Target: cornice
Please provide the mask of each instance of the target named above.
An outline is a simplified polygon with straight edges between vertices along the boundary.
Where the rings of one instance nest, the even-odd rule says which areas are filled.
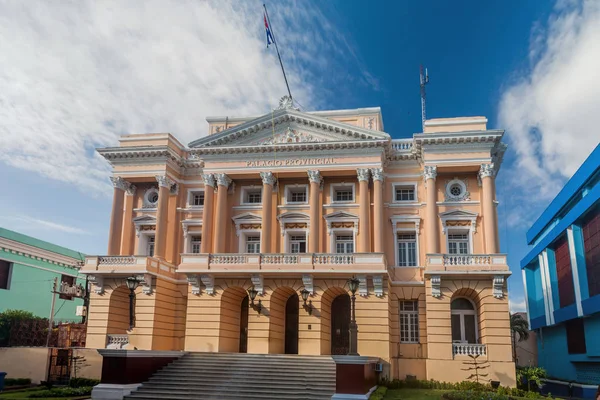
[[[60,266],[70,268],[78,268],[79,263],[83,261],[77,259],[62,255],[19,242],[4,238],[0,238],[0,250],[9,253]]]

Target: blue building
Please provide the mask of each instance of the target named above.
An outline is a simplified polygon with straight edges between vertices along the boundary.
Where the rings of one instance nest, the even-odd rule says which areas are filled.
[[[557,380],[579,383],[574,386],[575,395],[592,399],[600,379],[600,144],[577,171],[527,232],[527,240],[532,249],[521,261],[521,265],[530,327],[538,333],[538,364],[547,370],[549,376]],[[548,389],[554,394],[558,394],[557,389]]]

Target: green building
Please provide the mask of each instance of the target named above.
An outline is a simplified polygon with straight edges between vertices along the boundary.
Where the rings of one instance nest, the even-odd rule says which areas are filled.
[[[85,276],[78,273],[80,264],[84,259],[84,255],[78,252],[2,228],[0,228],[0,312],[10,309],[29,311],[38,316],[49,318],[52,304],[52,296],[55,296],[54,320],[59,321],[81,322],[81,316],[76,315],[82,313],[83,299],[77,297],[76,290],[77,286],[86,284]],[[56,277],[56,291],[61,293],[53,293],[53,286]]]

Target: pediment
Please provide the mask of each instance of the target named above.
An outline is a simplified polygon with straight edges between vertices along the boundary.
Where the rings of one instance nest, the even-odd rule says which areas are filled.
[[[465,210],[451,210],[439,214],[440,218],[444,219],[445,220],[453,219],[466,220],[471,220],[477,218],[478,214],[476,213]]]
[[[155,225],[156,223],[156,218],[152,216],[147,215],[143,215],[135,218],[132,220],[135,225]]]
[[[245,213],[232,217],[232,219],[236,224],[255,223],[259,223],[262,221],[262,217],[258,215],[250,213]]]
[[[309,221],[310,218],[308,214],[297,212],[291,211],[282,214],[277,217],[278,220],[286,220],[305,221]]]
[[[212,135],[194,141],[189,144],[189,148],[224,147],[251,146],[270,146],[297,145],[309,143],[390,140],[388,133],[363,128],[324,118],[316,115],[304,113],[293,109],[279,110]]]
[[[325,220],[340,219],[359,219],[358,215],[350,213],[343,211],[339,211],[324,216]]]

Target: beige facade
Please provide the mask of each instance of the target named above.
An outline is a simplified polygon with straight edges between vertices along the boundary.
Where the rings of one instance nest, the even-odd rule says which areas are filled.
[[[380,108],[305,113],[282,104],[276,111],[257,118],[209,118],[209,135],[185,146],[169,134],[124,135],[118,147],[98,150],[114,166],[114,197],[107,256],[88,257],[82,272],[89,274],[94,284],[89,313],[88,346],[100,348],[125,343],[139,349],[267,353],[346,354],[348,345],[347,327],[350,317],[347,279],[355,275],[361,282],[356,297],[359,354],[383,359],[388,376],[455,381],[467,379],[464,362],[479,354],[478,361],[489,363],[490,378],[514,386],[506,278],[510,275],[505,255],[499,253],[494,179],[504,156],[503,131],[487,130],[485,117],[427,120],[424,132],[407,139],[393,139],[385,133]],[[129,330],[129,290],[124,286],[127,276],[138,276],[142,281],[136,291],[134,328]],[[254,303],[247,298],[251,287],[258,292]],[[303,288],[310,293],[306,303],[300,294]]]

